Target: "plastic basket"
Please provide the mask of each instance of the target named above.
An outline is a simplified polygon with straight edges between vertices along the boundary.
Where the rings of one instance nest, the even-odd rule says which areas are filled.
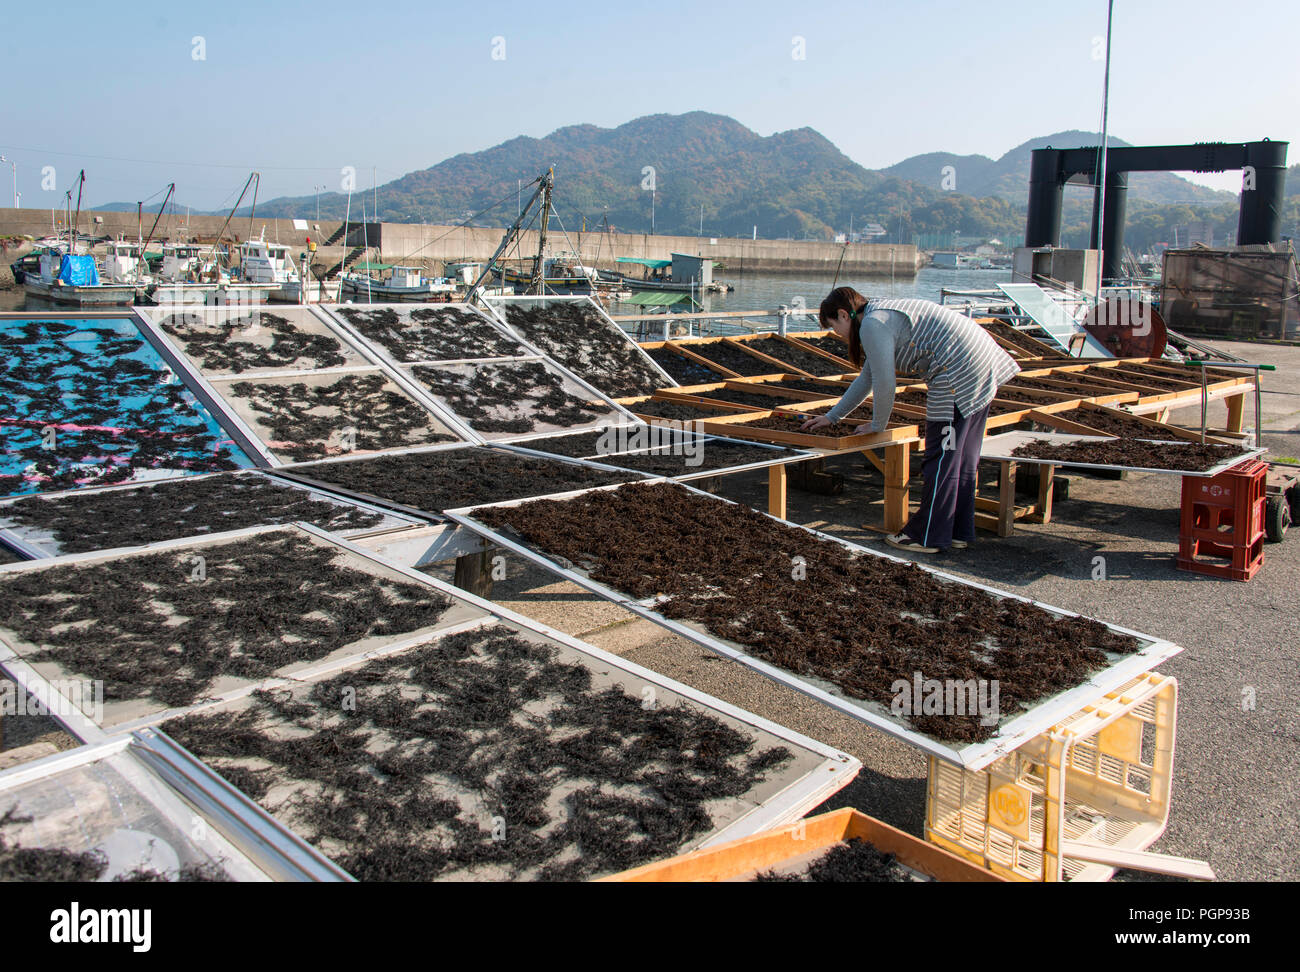
[[[1183,477],[1179,552],[1177,562],[1178,568],[1243,581],[1249,580],[1262,566],[1264,555],[1266,483],[1267,463],[1251,459],[1213,477]]]
[[[1153,672],[1137,677],[983,770],[972,771],[930,756],[925,837],[935,844],[1009,879],[1026,881],[1107,880],[1115,873],[1112,867],[1072,859],[1062,854],[1062,840],[1089,843],[1126,850],[1145,850],[1164,832],[1169,812],[1176,724],[1177,680]]]

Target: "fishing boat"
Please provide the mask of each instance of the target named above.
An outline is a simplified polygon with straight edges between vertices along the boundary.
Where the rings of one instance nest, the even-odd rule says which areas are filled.
[[[425,278],[418,267],[375,263],[364,263],[353,266],[353,272],[344,273],[341,279],[341,299],[364,299],[375,302],[410,301],[435,301],[441,299],[451,299],[456,289],[455,281],[444,278]]]
[[[239,244],[238,249],[240,257],[238,278],[232,275],[232,280],[239,284],[251,284],[264,291],[270,301],[300,303],[303,295],[302,283],[298,271],[293,262],[287,245],[270,243],[260,238]]]
[[[103,283],[93,257],[51,250],[40,253],[39,266],[35,276],[29,271],[24,274],[23,286],[28,296],[80,307],[115,306],[132,304],[136,297],[136,283]]]
[[[102,262],[102,277],[108,284],[131,284],[139,288],[152,284],[143,255],[142,244],[111,240],[106,245],[106,252]]]
[[[640,264],[644,269],[644,275],[639,277],[612,271],[599,271],[599,279],[601,287],[612,287],[639,292],[652,291],[691,293],[724,293],[735,289],[733,285],[712,279],[713,262],[707,258],[673,253],[673,259],[654,259],[623,257],[617,258],[616,263]]]
[[[599,284],[603,277],[602,273],[594,267],[584,265],[572,255],[560,255],[544,261],[543,283],[546,291],[558,294],[590,294]],[[494,267],[494,274],[505,283],[518,287],[528,287],[532,281],[532,274],[528,271],[499,267]]]
[[[167,243],[162,246],[163,258],[156,276],[156,282],[148,296],[157,304],[180,304],[197,305],[223,303],[235,299],[253,301],[262,299],[269,288],[246,285],[240,287],[232,284],[229,275],[217,262],[213,248],[205,258],[202,246],[192,243]]]

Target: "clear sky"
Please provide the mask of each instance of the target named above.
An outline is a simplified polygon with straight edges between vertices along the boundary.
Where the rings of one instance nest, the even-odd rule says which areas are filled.
[[[879,168],[930,150],[998,156],[1026,139],[1064,129],[1100,130],[1105,0],[895,0],[891,2],[565,2],[561,3],[277,2],[201,4],[133,0],[131,4],[7,5],[0,41],[5,93],[0,108],[0,152],[16,162],[23,207],[58,205],[79,168],[87,169],[86,205],[142,199],[175,180],[180,201],[207,209],[231,204],[250,169],[262,171],[261,198],[339,188],[343,166],[356,167],[358,188],[384,182],[462,152],[479,151],[520,134],[541,137],[559,127],[586,122],[610,128],[644,114],[704,110],[731,116],[762,135],[810,125],[865,167]],[[1135,145],[1270,138],[1293,142],[1289,161],[1300,162],[1300,4],[1293,0],[1115,0],[1109,131]],[[1236,190],[1238,172],[1198,180]],[[8,205],[10,168],[0,164],[0,201]]]

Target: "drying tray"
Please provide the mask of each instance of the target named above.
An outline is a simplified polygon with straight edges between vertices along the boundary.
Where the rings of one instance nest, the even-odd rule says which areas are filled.
[[[372,454],[356,455],[283,467],[274,471],[275,478],[295,483],[321,493],[332,494],[353,503],[364,504],[393,512],[425,522],[446,522],[441,510],[424,510],[375,494],[350,489],[312,476],[310,467],[327,461],[330,465],[428,452],[470,450],[518,455],[528,455],[589,469],[626,475],[640,476],[643,481],[662,478],[590,460],[537,452],[505,444],[493,443],[481,446],[458,444],[450,449],[446,447],[418,448],[391,450],[379,456]],[[548,498],[554,494],[533,494],[529,499]]]
[[[219,399],[189,367],[183,358],[162,338],[145,317],[133,308],[122,308],[115,311],[53,311],[47,314],[27,312],[18,313],[0,312],[0,326],[11,322],[54,321],[66,323],[84,323],[88,326],[117,325],[124,338],[141,340],[140,348],[130,353],[153,369],[162,383],[169,384],[176,380],[190,397],[189,405],[194,417],[202,421],[211,433],[225,435],[217,443],[229,446],[234,465],[243,468],[267,464],[255,437],[245,435],[238,422],[232,422]],[[136,483],[165,479],[176,479],[195,474],[187,471],[182,465],[135,469],[129,482]],[[38,489],[13,496],[26,496],[42,492]]]
[[[484,303],[500,323],[517,339],[533,347],[526,337],[510,326],[506,312],[508,306],[544,307],[550,304],[585,303],[610,332],[614,333],[633,348],[654,373],[662,377],[666,384],[662,387],[672,387],[676,382],[634,339],[615,322],[601,306],[588,295],[531,296],[522,295],[518,296],[500,296],[484,297]],[[541,349],[537,348],[537,353],[546,354]]]
[[[1111,471],[1130,471],[1201,477],[1212,477],[1245,460],[1253,458],[1268,450],[1261,448],[1247,449],[1238,455],[1227,458],[1209,469],[1203,471],[1141,467],[1054,460],[1013,455],[1014,449],[1034,441],[1043,440],[1056,444],[1095,442],[1102,443],[1116,441],[1116,436],[1092,436],[1061,433],[1015,431],[989,436],[983,440],[980,459],[985,460],[1002,460],[1028,464],[1062,466]],[[1189,442],[1149,439],[1140,440],[1174,447],[1187,446]]]
[[[220,559],[209,555],[232,542],[271,534],[298,535],[319,546],[334,547],[341,555],[335,565],[385,580],[428,586],[428,577],[376,558],[373,554],[306,523],[288,526],[266,526],[159,543],[144,548],[63,556],[0,567],[0,576],[21,571],[40,571],[66,566],[112,564],[131,558],[170,552],[190,553],[218,564]],[[434,622],[394,635],[369,635],[337,648],[324,659],[293,661],[277,669],[273,678],[256,680],[221,674],[212,681],[204,697],[211,699],[232,699],[331,661],[428,639],[434,632],[454,630],[491,612],[456,595]],[[61,698],[60,718],[77,737],[87,742],[106,733],[122,732],[193,710],[194,705],[170,707],[146,694],[102,703],[102,720],[57,693],[51,698]],[[0,670],[29,691],[50,691],[50,682],[84,683],[96,678],[96,673],[67,671],[58,661],[27,661],[41,646],[21,641],[11,631],[0,627]]]
[[[106,487],[70,490],[36,495],[41,502],[77,502],[111,493],[133,490],[150,490],[164,484],[171,488],[184,488],[187,484],[222,478],[226,480],[260,481],[279,487],[300,491],[312,499],[333,504],[342,513],[350,509],[358,509],[384,517],[380,522],[371,526],[333,531],[343,537],[362,537],[404,530],[423,522],[414,517],[378,507],[357,499],[343,499],[326,491],[314,489],[294,481],[287,481],[256,470],[241,470],[236,472],[211,474]],[[25,496],[0,500],[0,541],[29,559],[43,559],[60,556],[63,552],[57,539],[46,528],[17,526],[6,515],[7,507],[34,497]],[[97,553],[125,549],[129,546],[148,547],[152,544],[138,545],[114,545],[98,548]],[[196,532],[181,536],[200,536]]]
[[[1182,651],[1179,645],[1103,621],[1109,631],[1139,639],[1139,651],[1125,655],[1108,654],[1112,662],[1079,685],[1038,702],[1030,709],[1000,722],[997,734],[989,739],[957,747],[938,738],[917,731],[880,704],[847,698],[827,683],[801,677],[748,654],[744,646],[713,634],[698,625],[665,617],[655,609],[658,597],[635,599],[594,580],[583,569],[564,566],[539,551],[476,520],[471,508],[445,511],[448,517],[482,536],[487,541],[511,551],[548,570],[710,650],[731,659],[938,758],[972,770],[984,768],[1098,698]],[[918,564],[914,565],[941,580],[980,590],[999,598],[1025,602],[1064,618],[1082,615]],[[834,542],[857,553],[907,564],[911,562],[765,514],[785,526],[803,530],[819,539]],[[682,483],[681,487],[715,502],[741,505]],[[555,501],[619,487],[611,486],[551,496]],[[522,501],[509,501],[485,506],[509,507],[521,505]]]
[[[405,581],[429,587],[452,599],[457,622],[415,637],[401,635],[369,650],[338,655],[300,668],[290,676],[273,678],[184,708],[155,712],[133,724],[118,725],[108,734],[87,719],[69,719],[68,728],[88,745],[0,772],[0,790],[41,780],[102,753],[136,752],[240,851],[256,857],[263,870],[282,879],[346,880],[350,877],[153,725],[178,715],[244,705],[255,688],[298,687],[456,633],[499,624],[527,638],[553,645],[564,660],[575,661],[592,671],[596,687],[619,684],[631,695],[646,697],[650,688],[657,704],[667,707],[680,700],[705,711],[763,745],[784,745],[795,757],[782,768],[767,771],[767,779],[741,798],[729,799],[714,830],[683,845],[683,851],[719,844],[795,821],[853,780],[862,766],[856,758],[429,576],[388,561],[352,543],[304,525],[299,528],[346,551],[356,561],[370,560],[373,570],[401,575]],[[57,699],[57,690],[28,665],[1,648],[8,657],[0,661],[0,669],[29,691]],[[186,815],[186,834],[191,831],[193,815]]]
[[[352,376],[362,377],[379,376],[385,380],[384,390],[411,402],[428,414],[428,432],[449,435],[458,441],[434,444],[443,447],[483,441],[453,414],[438,406],[399,368],[389,366],[387,358],[368,344],[354,340],[334,319],[311,308],[299,308],[300,330],[304,333],[322,333],[336,339],[349,364],[324,368],[255,369],[239,373],[206,373],[184,349],[181,340],[163,331],[158,321],[171,314],[159,314],[159,320],[142,311],[136,313],[142,330],[156,349],[219,420],[230,435],[265,467],[277,467],[293,461],[291,457],[281,458],[263,417],[250,408],[248,400],[234,393],[233,385],[242,382],[272,386],[290,383],[317,384]],[[365,450],[364,455],[382,455],[390,449]],[[408,447],[427,443],[409,442]]]
[[[675,476],[658,477],[680,482],[686,482],[715,476],[730,475],[818,458],[819,454],[764,442],[737,439],[705,434],[674,431],[672,441],[655,446],[620,451],[584,457],[581,461],[599,465],[603,468],[614,464],[601,461],[623,456],[652,455],[682,443],[682,436],[693,436],[692,445],[698,444],[707,449],[709,443],[744,446],[748,448],[767,450],[772,453],[771,458],[760,459],[738,465],[709,468],[685,473]],[[518,442],[505,447],[513,451],[552,458],[565,458],[536,448],[538,441]],[[647,424],[646,428],[663,428]]]
[[[428,364],[473,361],[517,360],[522,357],[542,356],[540,352],[506,328],[496,317],[471,304],[460,302],[436,303],[403,302],[348,305],[315,305],[315,310],[326,317],[334,327],[356,345],[364,348],[376,359],[394,368],[407,364],[422,363]],[[454,311],[473,315],[500,337],[510,342],[516,349],[516,353],[507,355],[474,355],[457,358],[400,358],[380,342],[363,334],[355,324],[341,311],[345,308],[363,311],[390,311],[406,318],[403,323],[411,322],[410,312],[417,310]],[[421,322],[422,326],[429,327],[428,323]]]
[[[57,847],[76,853],[98,850],[105,855],[107,867],[100,881],[110,881],[142,866],[174,876],[180,866],[219,866],[236,881],[265,881],[273,879],[276,867],[264,869],[264,855],[239,848],[215,828],[200,825],[192,806],[150,766],[149,754],[139,739],[122,737],[79,747],[0,773],[0,817],[11,808],[32,820],[5,828],[5,840],[28,848]]]

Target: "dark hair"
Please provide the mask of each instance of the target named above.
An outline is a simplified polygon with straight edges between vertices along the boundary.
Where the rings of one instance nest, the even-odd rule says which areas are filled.
[[[867,303],[866,298],[853,288],[845,286],[833,289],[822,302],[819,311],[819,324],[824,327],[831,327],[831,322],[837,318],[839,310],[844,310],[853,318]],[[850,358],[855,366],[861,367],[864,357],[859,328],[856,321],[851,324],[848,338],[849,342]]]

